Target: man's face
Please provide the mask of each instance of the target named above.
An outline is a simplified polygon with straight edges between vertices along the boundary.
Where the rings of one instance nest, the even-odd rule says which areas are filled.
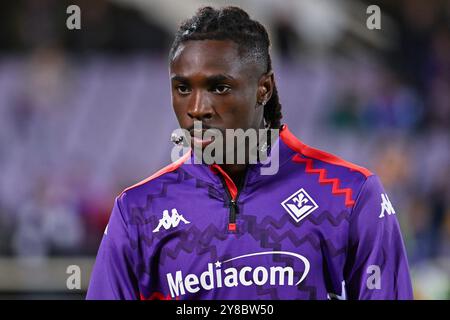
[[[193,132],[194,121],[201,121],[203,129],[216,128],[224,133],[224,129],[241,129],[246,130],[250,128],[258,129],[262,127],[263,121],[263,107],[256,104],[261,95],[261,67],[255,62],[243,63],[238,51],[238,46],[235,42],[228,40],[202,40],[200,41],[186,41],[179,46],[170,65],[170,69],[172,100],[174,110],[181,128]]]

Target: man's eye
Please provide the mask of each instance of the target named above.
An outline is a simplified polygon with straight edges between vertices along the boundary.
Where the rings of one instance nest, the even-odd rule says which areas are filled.
[[[213,88],[213,92],[218,94],[222,94],[226,93],[232,89],[227,85],[218,85]]]
[[[190,93],[190,89],[187,86],[183,85],[178,85],[176,88],[179,93],[183,95],[189,94]]]

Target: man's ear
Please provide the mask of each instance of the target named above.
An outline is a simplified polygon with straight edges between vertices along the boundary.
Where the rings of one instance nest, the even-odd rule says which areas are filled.
[[[272,70],[262,75],[258,82],[257,103],[261,105],[265,105],[270,99],[272,95],[274,86],[274,75]]]

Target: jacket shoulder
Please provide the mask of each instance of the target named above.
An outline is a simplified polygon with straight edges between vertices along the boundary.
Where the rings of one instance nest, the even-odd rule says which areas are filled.
[[[375,174],[366,168],[345,160],[331,153],[309,146],[296,138],[292,133],[288,131],[287,127],[282,129],[280,136],[282,140],[288,147],[296,152],[292,158],[292,162],[304,164],[304,171],[308,174],[316,175],[319,184],[330,184],[332,187],[332,194],[345,194],[345,203],[347,207],[353,206],[356,198],[367,179]]]
[[[169,177],[171,173],[175,173],[177,169],[181,167],[184,162],[190,157],[190,151],[176,161],[162,168],[146,178],[137,183],[126,188],[118,195],[118,199],[123,201],[125,197],[130,200],[138,200],[135,198],[141,198],[143,194],[145,195],[155,186],[159,185],[162,179]]]

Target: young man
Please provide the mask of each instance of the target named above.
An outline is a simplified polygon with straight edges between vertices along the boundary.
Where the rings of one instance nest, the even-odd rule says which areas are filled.
[[[263,163],[192,164],[194,154],[190,153],[141,182],[125,190],[117,197],[110,220],[100,247],[87,295],[87,299],[412,299],[412,292],[407,260],[401,234],[394,210],[377,176],[368,170],[345,161],[335,156],[310,147],[298,140],[285,125],[280,125],[281,111],[269,54],[269,38],[264,27],[239,8],[229,7],[218,10],[206,6],[182,25],[177,33],[169,56],[173,106],[181,128],[195,136],[194,121],[201,122],[203,130],[211,128],[223,133],[226,129],[256,130],[266,128],[280,131],[279,137],[269,149],[269,161],[277,152],[278,171],[270,176],[261,174]],[[205,149],[214,140],[202,137],[192,139],[192,145]]]

